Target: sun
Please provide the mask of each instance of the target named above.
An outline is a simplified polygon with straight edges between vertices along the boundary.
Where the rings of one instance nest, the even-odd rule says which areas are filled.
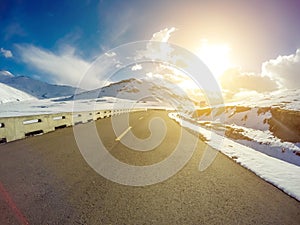
[[[195,54],[205,63],[216,78],[217,78],[222,75],[225,71],[231,67],[232,67],[232,63],[230,61],[230,53],[231,49],[228,44],[213,44],[207,43],[209,42],[205,39],[201,41],[201,47],[196,50]]]

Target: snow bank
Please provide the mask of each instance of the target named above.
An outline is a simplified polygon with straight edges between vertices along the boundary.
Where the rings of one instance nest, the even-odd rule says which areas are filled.
[[[263,179],[271,183],[289,195],[295,198],[300,201],[300,167],[278,159],[269,156],[255,150],[251,148],[235,142],[229,139],[217,134],[212,135],[212,132],[208,130],[180,118],[174,113],[170,113],[169,117],[176,120],[180,125],[187,128],[197,132],[204,136],[207,141],[205,141],[208,145],[215,149],[220,151],[224,154],[228,156],[241,165],[246,168],[250,170]]]

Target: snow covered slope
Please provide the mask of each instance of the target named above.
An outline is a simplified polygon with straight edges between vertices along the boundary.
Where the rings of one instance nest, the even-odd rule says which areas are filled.
[[[4,103],[20,101],[33,100],[36,98],[26,93],[16,89],[8,86],[4,84],[0,83],[0,104]]]
[[[2,83],[27,93],[27,94],[31,95],[40,99],[48,98],[52,98],[66,96],[70,96],[74,94],[76,90],[76,87],[49,84],[29,77],[23,76],[15,76],[9,72],[7,71],[0,71],[0,83]]]
[[[300,89],[289,89],[285,90],[282,90],[264,93],[256,93],[242,99],[242,100],[230,103],[227,105],[254,107],[268,107],[284,109],[289,110],[300,111]]]
[[[254,97],[249,97],[242,101],[229,103],[223,108],[203,108],[194,113],[193,117],[201,127],[212,130],[216,133],[221,134],[234,141],[252,148],[260,152],[281,160],[300,166],[300,98],[299,100],[300,90],[284,90],[270,93]],[[224,119],[222,120],[212,120],[217,117]]]
[[[132,79],[123,80],[119,82],[113,83],[107,86],[97,89],[90,91],[80,93],[69,98],[64,100],[72,100],[95,99],[105,97],[113,97],[121,99],[132,100],[139,102],[161,102],[168,103],[176,108],[178,106],[186,107],[186,108],[195,106],[193,102],[183,90],[175,84],[169,82],[161,83],[164,81],[151,81],[144,79],[140,79],[130,78]]]

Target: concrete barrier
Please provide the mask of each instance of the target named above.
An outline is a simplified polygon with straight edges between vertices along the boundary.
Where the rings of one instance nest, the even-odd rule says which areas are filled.
[[[4,143],[9,142],[27,137],[46,133],[54,131],[58,129],[84,123],[91,122],[96,120],[131,112],[146,111],[146,109],[120,109],[116,110],[100,110],[89,112],[71,112],[51,114],[47,114],[27,116],[9,117],[0,118],[0,143]]]

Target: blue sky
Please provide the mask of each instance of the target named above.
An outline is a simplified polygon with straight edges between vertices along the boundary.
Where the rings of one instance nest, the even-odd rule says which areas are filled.
[[[169,41],[196,53],[203,39],[207,40],[211,43],[229,43],[231,50],[231,60],[244,71],[257,73],[261,73],[262,64],[278,57],[292,55],[297,56],[296,52],[300,47],[300,31],[299,27],[300,15],[300,2],[295,0],[233,1],[235,0],[222,1],[210,0],[212,1],[190,0],[183,1],[175,0],[158,1],[108,0],[70,0],[52,1],[42,0],[38,1],[26,0],[0,0],[0,46],[1,50],[0,61],[0,70],[6,70],[16,75],[24,75],[55,83],[74,84],[68,80],[71,74],[63,75],[73,70],[67,68],[56,75],[53,69],[42,69],[61,64],[43,62],[39,63],[35,56],[46,59],[74,61],[80,71],[80,66],[85,67],[99,55],[112,48],[128,42],[150,39],[154,33],[166,28],[176,27],[177,31],[173,33]],[[270,71],[275,69],[273,63]],[[67,76],[64,78],[58,79],[59,76]]]

